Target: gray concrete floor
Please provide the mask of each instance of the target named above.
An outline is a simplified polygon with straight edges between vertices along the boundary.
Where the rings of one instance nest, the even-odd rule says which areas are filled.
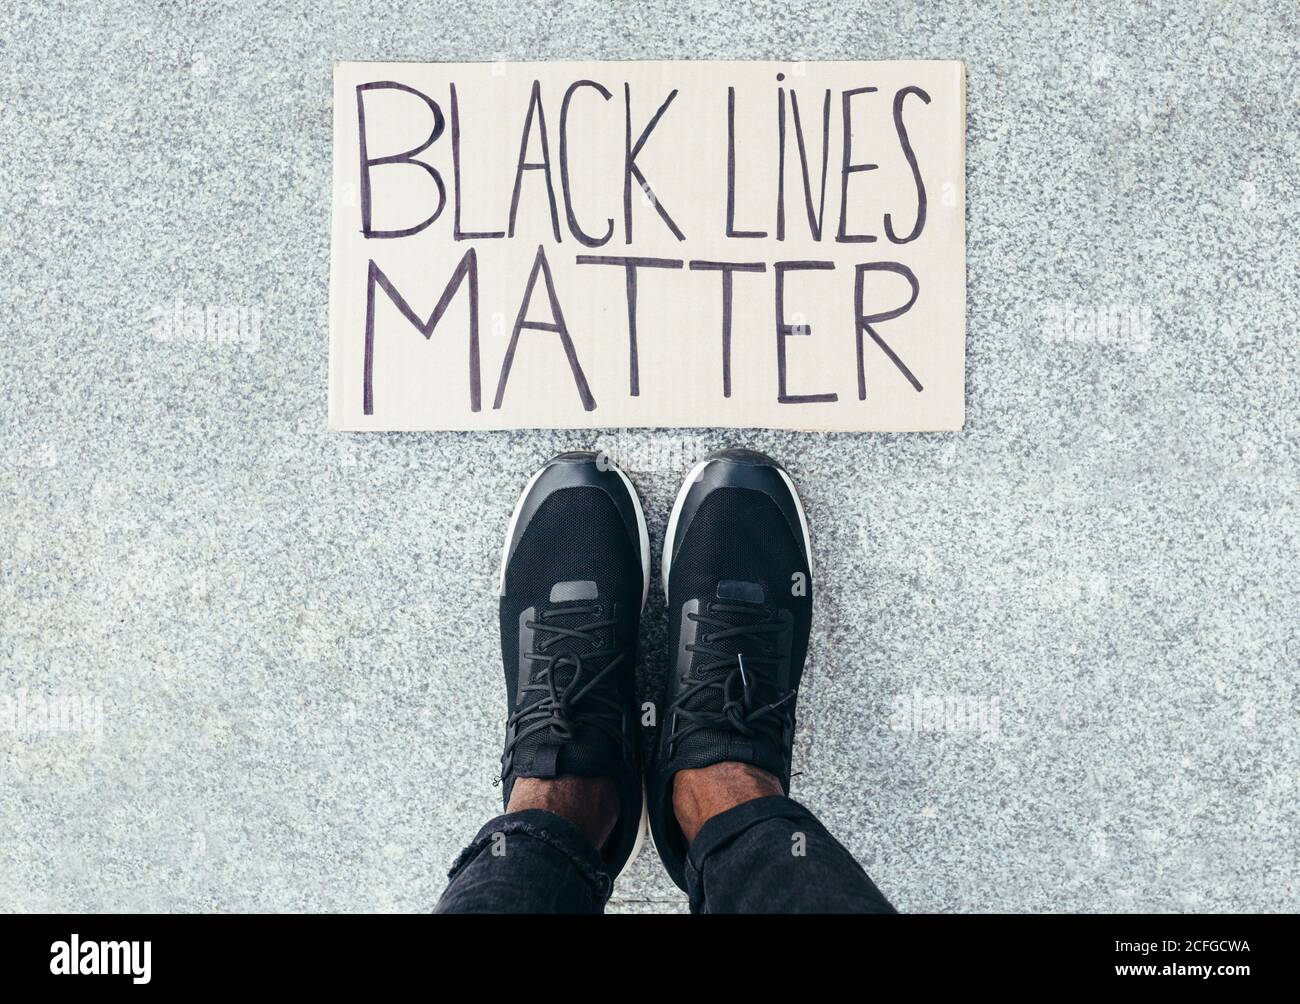
[[[818,811],[904,911],[1293,910],[1300,908],[1300,595],[1297,588],[1300,216],[1300,24],[1291,5],[1203,3],[996,8],[963,4],[485,3],[185,4],[8,2],[0,8],[0,312],[4,409],[0,424],[0,905],[11,910],[422,910],[436,901],[453,854],[495,807],[502,706],[492,583],[500,536],[523,478],[559,448],[603,445],[625,460],[646,499],[656,547],[678,478],[703,451],[740,440],[785,459],[802,487],[813,531],[819,591],[808,682],[800,708],[795,794]],[[459,58],[964,58],[969,64],[969,425],[957,435],[816,435],[726,432],[331,435],[324,432],[332,60]],[[246,344],[159,340],[158,324],[180,304],[246,309]],[[684,901],[648,852],[617,887],[614,910],[683,910]],[[662,598],[646,613],[647,680],[662,672]]]

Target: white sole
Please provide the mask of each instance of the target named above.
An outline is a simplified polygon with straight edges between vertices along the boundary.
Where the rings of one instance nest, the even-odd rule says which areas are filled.
[[[648,838],[652,840],[649,830],[648,809],[648,795],[643,781],[641,788],[642,792],[642,811],[637,836],[627,859],[616,876],[616,879],[624,873],[639,856]]]
[[[638,525],[639,549],[643,573],[643,592],[640,610],[643,614],[647,601],[651,574],[650,549],[648,527],[638,492],[622,469],[607,460],[608,465],[622,480],[633,502]]]
[[[810,571],[812,571],[812,553],[810,533],[806,516],[799,494],[787,472],[779,466],[778,471],[789,490],[794,500],[796,510],[798,515],[805,548],[805,555]]]
[[[522,509],[525,500],[531,491],[535,483],[550,465],[547,464],[533,474],[518,497],[505,535],[500,562],[498,592],[498,596],[504,595],[504,581],[510,546]]]
[[[638,492],[622,469],[607,459],[606,461],[624,483],[633,502],[638,524],[640,557],[643,570],[643,592],[641,608],[643,614],[647,601],[651,572],[648,527]],[[648,798],[643,777],[641,786],[642,800],[642,810],[636,838],[628,857],[620,869],[616,879],[637,859],[649,834],[648,807]],[[638,731],[638,743],[640,738]]]
[[[607,459],[606,463],[623,482],[632,500],[638,526],[639,549],[643,575],[643,591],[640,610],[642,614],[647,603],[651,572],[648,527],[640,498],[634,486],[622,469]],[[539,478],[550,467],[549,462],[532,475],[516,502],[503,544],[499,575],[498,595],[504,594],[504,580],[510,545],[526,498]],[[636,860],[649,834],[648,815],[648,798],[643,781],[641,788],[642,792],[642,809],[637,836],[629,856],[618,873],[620,875]]]
[[[713,461],[705,460],[696,464],[689,473],[676,497],[666,529],[664,541],[664,550],[661,562],[662,581],[665,598],[667,593],[672,552],[678,523],[685,499],[690,489],[698,480],[707,465]]]

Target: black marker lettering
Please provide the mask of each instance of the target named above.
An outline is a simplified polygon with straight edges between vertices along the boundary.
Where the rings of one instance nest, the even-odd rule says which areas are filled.
[[[637,324],[637,271],[639,267],[670,269],[681,269],[684,262],[678,259],[577,255],[576,264],[600,264],[622,266],[625,270],[625,276],[629,339],[630,371],[630,396],[639,396],[639,366]]]
[[[633,237],[632,216],[632,185],[634,178],[650,202],[664,222],[679,241],[685,241],[685,236],[659,202],[647,180],[636,164],[636,158],[679,90],[673,89],[640,135],[635,144],[631,141],[632,131],[630,85],[625,83],[625,97],[626,109],[624,201],[625,243],[631,245]]]
[[[599,83],[589,80],[578,80],[567,89],[562,102],[560,121],[560,174],[568,226],[571,233],[582,245],[589,247],[601,247],[611,239],[614,228],[614,219],[608,218],[606,232],[602,238],[592,238],[581,229],[574,212],[570,184],[568,161],[567,122],[570,102],[575,92],[581,87],[590,87],[598,91],[607,102],[612,97],[611,93]]]
[[[393,81],[378,81],[356,85],[360,166],[362,234],[366,239],[392,239],[418,234],[434,222],[442,213],[446,200],[445,185],[438,171],[430,165],[413,158],[430,147],[441,135],[444,129],[444,116],[438,104],[427,95],[409,86]],[[405,152],[373,159],[368,158],[365,118],[364,91],[394,89],[418,96],[434,114],[434,124],[429,136],[422,144]],[[434,181],[438,192],[438,206],[432,214],[416,226],[398,230],[377,231],[372,228],[372,194],[371,169],[376,166],[400,163],[412,164],[426,171]]]
[[[453,273],[428,319],[422,321],[375,262],[371,260],[368,267],[363,377],[363,413],[369,415],[374,414],[373,393],[373,369],[376,287],[381,288],[405,318],[429,339],[463,281],[468,275],[469,321],[469,378],[471,411],[478,412],[480,408],[480,363],[478,321],[479,310],[476,253],[475,248],[469,248]]]
[[[916,94],[928,105],[931,100],[929,96],[921,87],[909,86],[897,91],[893,104],[893,121],[906,159],[910,167],[916,187],[918,208],[914,228],[908,236],[901,238],[896,237],[892,225],[891,215],[887,212],[884,217],[884,229],[889,240],[896,244],[908,243],[919,237],[925,225],[927,209],[927,199],[926,192],[915,154],[910,143],[902,115],[903,101],[908,94]]]
[[[778,165],[777,188],[777,215],[776,238],[779,242],[785,240],[785,213],[784,196],[786,129],[785,89],[779,86],[778,91]]]
[[[878,169],[878,164],[854,164],[851,159],[852,149],[851,99],[859,94],[874,93],[879,89],[872,87],[862,87],[842,92],[843,145],[841,199],[839,226],[836,241],[842,243],[868,243],[877,241],[877,237],[873,235],[847,234],[848,188],[850,174]]]
[[[719,271],[722,277],[722,364],[724,397],[731,397],[731,352],[732,330],[733,272],[754,272],[761,273],[766,271],[766,264],[761,262],[724,262],[700,260],[693,260],[688,264],[691,271]]]
[[[727,126],[727,189],[726,236],[730,238],[762,238],[767,236],[767,232],[735,230],[735,195],[736,163],[734,121],[735,113],[735,88],[728,86]]]
[[[829,127],[831,96],[831,89],[826,89],[823,106],[823,150],[819,205],[814,212],[807,154],[796,92],[791,88],[790,96],[794,127],[800,158],[806,208],[810,231],[815,241],[821,241],[822,238],[829,154]]]
[[[551,176],[549,151],[543,106],[541,100],[539,81],[534,80],[522,134],[508,222],[508,237],[514,237],[516,229],[516,219],[524,170],[543,170],[545,178],[553,231],[556,242],[561,242],[556,200]],[[526,162],[528,142],[535,114],[537,119],[540,138],[542,160],[538,162]]]
[[[458,241],[469,239],[492,239],[505,237],[504,231],[467,232],[461,229],[462,209],[460,130],[458,102],[455,84],[450,83],[450,113],[453,171],[453,199],[454,203],[453,226],[453,240]]]
[[[500,410],[522,329],[546,331],[559,334],[584,410],[589,411],[594,410],[596,405],[577,357],[575,348],[565,323],[543,247],[539,245],[522,300],[500,375],[493,407]],[[539,272],[543,277],[549,302],[552,321],[546,322],[525,320]]]
[[[778,403],[798,403],[831,402],[838,400],[838,393],[795,395],[787,393],[786,338],[792,335],[811,335],[811,325],[791,326],[786,322],[784,312],[784,276],[787,271],[804,270],[833,270],[836,264],[831,261],[779,261],[774,263],[775,283],[775,311],[778,363]]]
[[[859,399],[865,401],[866,393],[863,331],[869,335],[919,393],[924,389],[919,381],[873,328],[873,324],[899,317],[910,309],[916,301],[919,293],[919,283],[914,273],[907,266],[897,262],[858,263],[855,278],[855,313],[857,368]],[[903,276],[911,285],[911,296],[904,305],[896,309],[869,315],[863,314],[864,288],[864,275],[870,271],[892,272]]]

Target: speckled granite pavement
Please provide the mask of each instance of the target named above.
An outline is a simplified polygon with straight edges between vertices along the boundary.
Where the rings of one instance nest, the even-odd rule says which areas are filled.
[[[696,456],[739,438],[726,432],[332,435],[325,433],[331,62],[335,59],[955,57],[968,61],[969,306],[968,427],[954,436],[748,434],[743,440],[786,461],[803,489],[814,537],[818,600],[808,682],[801,704],[795,794],[821,814],[904,911],[1300,910],[1300,657],[1297,535],[1300,279],[1300,16],[1285,3],[1088,4],[1053,10],[946,4],[397,3],[316,5],[7,2],[0,8],[0,375],[0,907],[11,910],[425,910],[435,901],[454,853],[496,806],[501,697],[492,584],[500,536],[523,478],[559,448],[603,445],[624,459],[647,502],[656,549],[676,483]],[[616,888],[616,910],[682,910],[685,902],[648,852]],[[176,307],[212,307],[240,337],[174,338]],[[662,597],[653,595],[646,619],[647,679],[662,673]]]

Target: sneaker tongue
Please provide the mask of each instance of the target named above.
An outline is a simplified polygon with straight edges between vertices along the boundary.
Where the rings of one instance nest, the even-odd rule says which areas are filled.
[[[729,665],[712,670],[704,674],[697,674],[696,678],[720,681],[735,672],[746,656],[761,655],[761,644],[751,637],[739,636],[715,638],[708,643],[710,654],[702,653],[696,654],[695,665],[700,665],[720,661],[723,656],[731,657],[734,661]],[[704,611],[708,616],[724,623],[726,628],[709,627],[706,631],[701,625],[701,634],[720,632],[729,628],[742,628],[753,624],[766,616],[765,610],[757,607],[751,609],[733,601],[725,599]],[[745,669],[745,675],[751,686],[758,686],[761,682],[750,669]],[[710,700],[720,708],[722,704],[722,696],[714,691],[708,691]]]
[[[588,681],[602,668],[586,658],[593,652],[598,651],[610,643],[610,628],[605,628],[595,633],[593,640],[556,635],[543,629],[539,633],[541,638],[550,639],[545,653],[559,657],[561,661],[552,668],[556,690],[562,693],[571,685],[577,671],[576,660],[563,658],[567,656],[577,656],[583,660],[583,681]],[[553,605],[544,609],[542,616],[546,624],[569,629],[582,629],[602,615],[589,601]]]
[[[548,728],[521,741],[516,750],[513,768],[516,776],[546,778],[567,774],[594,776],[610,773],[612,758],[622,759],[621,749],[603,731],[581,723],[581,704],[577,709],[578,722],[572,723],[572,738],[562,738]],[[589,660],[585,657],[610,645],[612,627],[596,632],[592,642],[582,638],[560,637],[542,630],[541,637],[552,639],[546,651],[560,660],[551,669],[556,692],[563,694],[573,685],[578,670],[575,660],[565,656],[576,656],[583,659],[582,678],[576,682],[581,689],[605,666],[606,660]],[[584,628],[603,614],[594,610],[591,600],[552,604],[543,611],[543,618],[547,624],[565,628]]]
[[[746,736],[724,725],[699,729],[685,740],[674,759],[682,766],[706,766],[725,760],[757,764],[765,769],[781,771],[780,752],[763,735]],[[777,698],[768,680],[766,668],[751,663],[748,657],[763,655],[761,643],[751,636],[716,638],[708,643],[710,653],[696,653],[694,667],[720,661],[726,656],[737,657],[728,665],[702,673],[693,667],[693,679],[721,683],[734,674],[743,662],[750,689],[750,704],[753,709]],[[731,627],[745,627],[763,619],[768,615],[760,606],[747,606],[757,600],[746,595],[720,596],[718,602],[701,612]],[[721,712],[725,702],[724,694],[716,688],[707,688],[688,698],[685,707],[698,712]],[[743,682],[738,674],[730,689],[733,698],[740,699]],[[709,627],[709,633],[727,630],[719,627]]]
[[[715,602],[708,611],[709,615],[723,621],[730,627],[745,627],[767,618],[768,612],[763,606],[766,598],[763,586],[757,583],[724,579],[718,583]],[[711,647],[732,655],[742,654],[748,646],[752,654],[755,642],[752,638],[734,637],[721,639],[711,643]]]

